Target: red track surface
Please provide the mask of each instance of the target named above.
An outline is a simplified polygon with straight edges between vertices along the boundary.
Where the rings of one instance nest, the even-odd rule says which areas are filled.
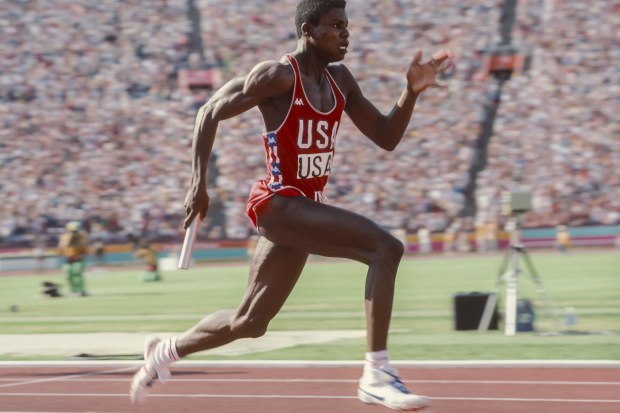
[[[0,366],[0,412],[161,412],[272,413],[276,412],[309,413],[378,413],[391,411],[383,407],[364,405],[356,399],[357,380],[361,371],[356,367],[279,368],[238,366],[234,367],[175,367],[170,382],[164,385],[157,383],[144,406],[134,406],[129,402],[128,392],[130,380],[137,367],[100,366],[92,367],[77,363],[59,367],[12,367]],[[440,413],[518,413],[526,412],[563,413],[620,413],[620,368],[566,367],[541,368],[497,367],[400,367],[400,371],[405,381],[414,392],[432,397],[433,407],[425,412]]]

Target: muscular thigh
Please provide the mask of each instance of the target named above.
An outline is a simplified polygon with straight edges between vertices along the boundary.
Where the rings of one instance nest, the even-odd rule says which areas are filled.
[[[244,298],[238,310],[238,316],[249,314],[259,314],[266,319],[270,319],[277,314],[295,285],[307,260],[308,254],[283,245],[277,245],[261,236],[258,242],[251,261],[249,279]]]
[[[260,231],[266,238],[279,245],[285,245],[308,253],[326,256],[349,258],[368,263],[373,252],[385,248],[387,244],[392,245],[395,240],[389,233],[367,218],[355,213],[336,207],[319,203],[303,197],[284,197],[275,195],[259,212],[258,226]]]

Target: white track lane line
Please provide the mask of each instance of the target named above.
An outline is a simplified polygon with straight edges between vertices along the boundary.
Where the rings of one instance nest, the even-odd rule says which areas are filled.
[[[486,384],[509,385],[575,385],[598,386],[604,385],[611,386],[620,386],[620,381],[541,381],[505,380],[409,380],[405,379],[404,382],[415,384]],[[360,380],[354,379],[308,379],[302,378],[280,379],[258,378],[251,379],[209,378],[202,379],[194,378],[177,378],[173,375],[170,382],[189,382],[198,383],[203,382],[208,383],[212,382],[219,383],[223,382],[238,383],[286,383],[290,382],[299,383],[356,383]],[[91,377],[69,378],[70,376],[54,379],[54,381],[65,382],[124,382],[128,380],[124,378],[107,378]],[[24,380],[24,384],[30,384],[27,377],[19,377],[15,378],[0,378],[0,382],[7,381]]]
[[[450,361],[426,361],[392,360],[393,367],[414,368],[515,368],[519,369],[547,367],[552,368],[609,368],[616,369],[620,368],[620,360],[490,360]],[[230,368],[235,367],[258,368],[341,368],[352,367],[359,368],[363,367],[363,361],[351,361],[291,360],[232,360],[228,361],[216,360],[181,360],[174,365],[183,368]],[[133,366],[138,369],[144,361],[134,360],[72,360],[70,361],[0,361],[0,368],[15,368],[80,367],[114,367]]]
[[[39,383],[50,382],[60,382],[64,381],[68,379],[83,379],[90,376],[102,375],[106,374],[122,372],[131,371],[135,370],[133,367],[125,368],[84,373],[80,374],[76,374],[64,376],[62,375],[50,378],[43,379],[25,380],[20,381],[16,382],[12,382],[7,384],[0,384],[0,388],[4,388],[20,386]]]
[[[226,395],[218,394],[159,394],[150,394],[148,398],[166,398],[189,399],[204,398],[223,399],[243,399],[247,398],[262,399],[353,399],[357,400],[357,396],[317,395],[283,395],[273,394],[269,395],[243,394]],[[618,404],[620,404],[620,399],[596,400],[598,399],[563,399],[555,398],[551,399],[537,398],[507,398],[485,397],[464,397],[434,396],[430,400],[461,401],[495,401],[526,402],[576,403]],[[1,396],[16,397],[72,397],[74,398],[87,397],[99,398],[104,397],[117,397],[128,398],[127,393],[109,393],[0,393]]]

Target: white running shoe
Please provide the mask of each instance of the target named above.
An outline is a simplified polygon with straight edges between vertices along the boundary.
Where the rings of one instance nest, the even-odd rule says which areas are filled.
[[[144,354],[144,364],[137,373],[133,376],[130,392],[130,399],[135,404],[142,404],[155,381],[157,377],[163,384],[169,379],[171,374],[169,368],[166,366],[157,365],[153,357],[151,357],[154,349],[161,340],[156,337],[150,336],[145,339]]]
[[[359,400],[367,404],[379,404],[395,410],[406,411],[417,411],[422,410],[430,406],[430,400],[426,397],[413,394],[408,390],[402,382],[398,374],[397,370],[388,365],[365,372],[359,382],[358,393]]]

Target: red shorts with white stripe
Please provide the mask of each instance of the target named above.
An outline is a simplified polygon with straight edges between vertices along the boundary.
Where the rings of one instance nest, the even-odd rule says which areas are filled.
[[[253,223],[255,228],[258,230],[258,220],[259,208],[267,202],[272,197],[277,194],[282,196],[289,197],[304,196],[308,198],[322,203],[324,202],[322,192],[314,193],[306,193],[297,187],[291,186],[282,186],[276,190],[270,188],[267,180],[259,180],[251,188],[246,209],[246,213]]]

